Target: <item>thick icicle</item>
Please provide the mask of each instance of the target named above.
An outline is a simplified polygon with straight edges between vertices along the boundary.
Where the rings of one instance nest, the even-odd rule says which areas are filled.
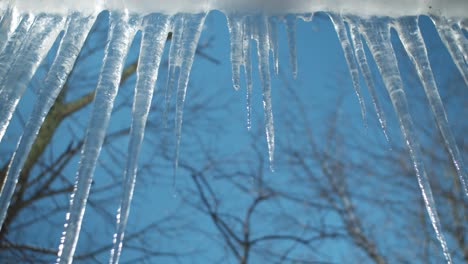
[[[11,35],[15,29],[18,25],[20,17],[20,16],[16,11],[16,9],[12,8],[8,8],[5,12],[1,19],[0,26],[0,52],[2,51]]]
[[[21,21],[17,27],[14,32],[5,44],[4,48],[1,50],[0,57],[0,96],[3,89],[1,85],[6,77],[8,72],[12,66],[13,63],[19,55],[19,51],[21,48],[21,46],[27,37],[30,28],[34,21],[34,15],[26,14],[22,16]]]
[[[190,72],[197,47],[200,35],[206,15],[206,13],[201,13],[197,14],[178,14],[174,16],[173,38],[171,42],[171,49],[169,57],[169,68],[174,70],[169,72],[168,80],[172,80],[175,85],[177,95],[176,96],[175,122],[176,144],[174,171],[177,169],[178,165],[179,149],[180,145],[183,116],[183,110],[189,78]],[[166,89],[173,90],[169,85]]]
[[[468,181],[465,168],[463,165],[463,160],[460,153],[454,138],[451,133],[446,114],[441,98],[439,94],[429,61],[425,44],[418,26],[418,17],[404,17],[396,20],[396,29],[404,46],[417,70],[420,79],[422,83],[436,121],[443,138],[446,146],[449,152],[466,195],[468,196]]]
[[[40,63],[51,47],[63,25],[63,17],[55,15],[39,15],[35,20],[28,33],[26,39],[18,52],[20,53],[12,63],[10,68],[5,74],[0,82],[0,112],[0,141],[1,141],[11,118],[20,98]],[[8,51],[5,48],[4,52]]]
[[[332,21],[334,26],[344,53],[345,58],[348,65],[354,89],[356,94],[358,98],[361,109],[361,114],[364,121],[366,124],[366,111],[364,99],[363,99],[359,83],[359,73],[352,47],[348,37],[347,31],[343,20],[342,15],[330,13],[328,14]]]
[[[254,28],[253,36],[257,43],[257,52],[259,72],[263,91],[263,103],[265,119],[265,129],[269,155],[270,169],[273,170],[274,150],[274,128],[272,107],[271,98],[271,85],[269,59],[270,42],[268,17],[261,15],[253,17],[252,25]]]
[[[13,156],[7,172],[6,177],[0,196],[0,230],[3,223],[21,171],[42,124],[47,114],[64,85],[68,75],[73,68],[76,59],[83,45],[87,35],[94,21],[96,16],[94,15],[84,17],[78,13],[73,13],[69,18],[68,24],[54,60],[44,82],[42,83],[38,98],[35,104],[30,117],[24,129],[15,152]]]
[[[236,14],[226,14],[230,36],[230,42],[231,52],[230,56],[232,68],[232,74],[233,86],[235,90],[239,90],[240,86],[240,70],[242,65],[244,65],[243,44],[244,31],[243,28],[243,16]]]
[[[296,39],[296,19],[297,19],[295,15],[287,15],[285,18],[285,22],[286,26],[288,43],[289,53],[289,58],[292,74],[294,79],[298,78],[297,77],[297,60]]]
[[[434,230],[442,248],[447,262],[452,263],[451,258],[445,238],[442,231],[440,222],[429,181],[427,177],[418,143],[416,139],[414,126],[411,116],[409,112],[408,105],[395,54],[392,47],[390,37],[389,22],[381,18],[379,20],[370,18],[369,20],[361,20],[361,29],[381,74],[399,120],[401,130],[408,148],[416,174],[419,186],[422,193],[423,199]]]
[[[385,137],[388,143],[390,141],[387,130],[386,120],[378,99],[377,93],[375,89],[375,85],[373,80],[372,73],[368,64],[364,48],[358,28],[352,21],[347,21],[350,28],[350,32],[351,38],[354,48],[354,53],[365,82],[367,86],[372,99],[373,105],[381,127]]]
[[[57,263],[71,263],[77,243],[85,209],[91,186],[92,178],[100,151],[102,147],[116,94],[117,94],[124,62],[130,45],[132,41],[137,28],[139,19],[134,17],[130,17],[127,13],[117,13],[111,13],[109,36],[100,76],[96,89],[95,99],[91,116],[83,147],[81,153],[81,157],[75,183],[74,188],[70,201],[70,207],[69,211],[66,215],[65,229],[62,235],[58,253]]]
[[[463,77],[466,85],[468,85],[468,53],[467,40],[464,36],[459,26],[454,22],[445,18],[432,15],[431,18],[438,32],[440,37],[447,48],[453,60]]]
[[[129,214],[131,202],[133,195],[137,171],[137,162],[144,134],[147,118],[151,105],[154,87],[157,78],[159,66],[168,31],[168,16],[159,14],[152,14],[144,18],[142,36],[137,72],[137,82],[135,88],[132,116],[132,121],[128,151],[128,157],[123,179],[123,194],[120,206],[117,213],[117,230],[115,234],[109,263],[114,264],[118,263],[123,244],[124,234]]]
[[[278,43],[278,35],[277,22],[277,18],[275,17],[269,17],[268,20],[268,33],[269,47],[272,52],[273,68],[274,71],[277,76],[279,73],[279,64]]]

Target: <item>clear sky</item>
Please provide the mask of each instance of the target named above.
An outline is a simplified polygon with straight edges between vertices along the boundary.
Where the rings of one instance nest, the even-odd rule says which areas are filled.
[[[164,130],[162,122],[164,87],[167,70],[167,47],[162,61],[152,110],[149,117],[150,126],[140,155],[141,175],[138,175],[128,231],[134,232],[156,220],[161,220],[161,229],[152,230],[142,238],[144,247],[165,251],[182,253],[180,257],[158,257],[151,259],[146,263],[236,263],[209,217],[196,209],[200,204],[188,167],[199,169],[208,166],[205,177],[210,180],[219,199],[220,210],[241,218],[258,187],[259,177],[277,190],[285,190],[296,196],[307,195],[306,184],[293,183],[297,167],[291,166],[290,146],[307,146],[311,137],[320,149],[329,149],[327,134],[332,116],[336,118],[341,136],[349,143],[333,143],[388,151],[392,147],[399,149],[404,147],[396,118],[380,78],[376,78],[378,93],[388,120],[391,143],[387,143],[378,123],[369,95],[362,79],[361,84],[367,108],[367,119],[363,121],[342,50],[332,24],[324,12],[316,14],[312,22],[297,21],[297,33],[298,75],[296,81],[291,77],[285,25],[279,24],[279,76],[272,75],[272,95],[277,143],[275,154],[275,173],[269,170],[268,151],[264,134],[261,86],[257,70],[257,59],[253,61],[254,82],[252,103],[253,115],[251,132],[246,129],[246,114],[245,85],[237,92],[232,87],[229,41],[229,36],[224,15],[216,11],[208,14],[200,41],[189,83],[180,150],[181,168],[173,179],[172,162],[174,143],[172,114],[169,114],[168,128]],[[303,225],[324,221],[331,227],[341,223],[337,214],[310,215],[311,211],[289,200],[278,199],[264,206],[256,216],[253,226],[257,235],[273,232],[299,234],[298,227],[279,216],[292,213]],[[107,192],[91,193],[92,202],[99,204],[87,209],[77,255],[92,249],[96,240],[101,244],[111,241],[114,228],[111,214],[117,209],[120,189],[117,184]],[[424,16],[421,20],[421,26],[433,65],[436,78],[440,86],[456,82],[463,86],[458,72],[428,18]],[[103,150],[95,174],[92,190],[99,190],[118,180],[122,176],[127,146],[127,137],[112,140]],[[348,263],[368,263],[369,259],[346,239],[317,242],[310,252],[306,246],[292,249],[294,256],[309,256],[318,261],[341,263],[350,256],[353,260]],[[419,82],[414,78],[415,72],[406,56],[399,55],[399,64],[416,122],[423,129],[434,126],[428,106],[415,99],[423,96]],[[81,73],[70,77],[74,84],[70,99],[94,88],[103,54],[101,49],[77,65]],[[50,237],[45,246],[57,246],[65,215],[60,213],[49,216],[48,222],[31,225],[26,235],[16,234],[18,240],[42,243],[44,237]],[[117,97],[108,132],[114,132],[129,127],[131,110],[130,105],[136,76],[132,76],[123,84]],[[54,142],[46,154],[51,156],[67,148],[71,137],[79,138],[87,124],[91,106],[71,118],[54,137]],[[361,213],[366,211],[370,224],[364,226],[373,230],[379,239],[385,236],[391,252],[407,252],[398,246],[400,233],[387,233],[377,223],[388,214],[377,212],[372,204],[360,207]],[[464,141],[463,130],[468,125],[465,118],[467,97],[466,92],[461,92],[446,108],[456,137]],[[368,156],[355,147],[345,153],[330,151],[333,158],[361,164],[372,162],[370,168],[380,171],[378,162],[394,162],[387,160],[368,161]],[[386,184],[369,177],[369,186],[356,182],[348,185],[364,196],[378,197],[381,189],[386,190]],[[21,120],[17,118],[12,124],[2,148],[12,147],[21,130]],[[20,104],[21,113],[25,116],[35,95],[33,86]],[[72,182],[79,158],[74,157],[63,173],[65,178]],[[127,64],[133,63],[138,56],[139,33],[127,58]],[[122,261],[131,261],[140,253],[124,247]],[[238,186],[252,186],[252,192],[236,189],[235,180],[222,181],[223,177],[239,177]],[[272,249],[292,247],[293,242],[287,241],[265,246]],[[103,35],[90,38],[88,48],[104,42]],[[258,252],[251,256],[251,263],[266,263],[262,254]],[[405,219],[393,220],[391,228],[409,225]],[[107,251],[96,258],[96,262],[105,262],[109,255]],[[403,50],[395,37],[394,44],[398,54]],[[381,193],[382,197],[401,198],[391,193]],[[230,219],[233,229],[240,230],[236,220]],[[312,131],[299,127],[302,123],[309,123]],[[254,176],[240,177],[254,170]],[[452,91],[440,90],[443,97]],[[418,198],[417,185],[414,179],[414,189]],[[420,201],[408,194],[410,201]],[[316,174],[321,168],[312,166]],[[422,142],[431,140],[423,136]],[[372,63],[374,74],[378,71]],[[61,202],[68,199],[63,195]],[[402,244],[412,244],[405,240]],[[40,72],[35,81],[41,78]],[[466,149],[466,143],[460,147]],[[210,167],[210,161],[216,164]]]

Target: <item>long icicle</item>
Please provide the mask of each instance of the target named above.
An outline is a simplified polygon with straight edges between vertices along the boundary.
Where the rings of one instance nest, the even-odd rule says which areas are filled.
[[[10,37],[13,32],[18,25],[21,16],[17,13],[16,9],[9,6],[5,12],[5,13],[1,19],[0,26],[0,52],[2,51]]]
[[[39,15],[35,20],[29,31],[27,38],[21,47],[18,57],[11,63],[13,64],[0,83],[0,113],[0,143],[2,139],[18,103],[28,84],[40,63],[46,55],[63,26],[63,17],[56,15]]]
[[[447,48],[455,64],[459,70],[466,84],[468,85],[468,62],[465,56],[468,56],[467,52],[463,53],[463,45],[461,45],[462,38],[464,38],[463,34],[460,30],[460,28],[452,29],[450,23],[445,18],[432,15],[430,16],[438,32],[441,39]],[[468,40],[464,39],[465,43]]]
[[[288,15],[284,17],[286,26],[287,34],[288,45],[289,55],[289,60],[293,78],[296,79],[297,77],[297,59],[296,38],[296,23],[297,17],[294,15]]]
[[[179,73],[177,77],[176,95],[175,122],[176,148],[175,153],[174,172],[176,172],[178,166],[179,152],[181,137],[183,114],[183,110],[188,84],[190,72],[196,51],[200,35],[206,15],[206,13],[201,13],[197,14],[181,14],[176,16],[175,21],[179,20],[185,25],[180,28],[174,28],[174,35],[180,35],[180,38],[172,41],[171,45],[180,45],[181,48],[176,57],[170,57],[170,65],[179,69]],[[176,43],[176,41],[180,41],[180,43]]]
[[[249,17],[244,17],[243,22],[243,50],[244,66],[244,70],[246,81],[246,101],[247,123],[247,129],[250,131],[252,124],[252,109],[251,105],[253,84],[252,78],[251,43],[251,36],[250,19]]]
[[[328,14],[332,21],[339,40],[342,47],[352,80],[353,87],[358,98],[361,110],[361,114],[364,122],[366,125],[366,109],[364,100],[361,91],[359,83],[359,73],[358,68],[353,51],[351,44],[349,40],[346,28],[343,19],[339,14],[330,13]]]
[[[351,38],[354,48],[354,52],[358,64],[369,92],[371,96],[373,105],[380,124],[382,130],[387,141],[390,142],[390,139],[388,135],[386,120],[384,113],[380,105],[372,75],[372,73],[368,64],[367,59],[364,48],[358,28],[355,24],[350,21],[347,22],[350,28],[350,32]]]
[[[97,15],[83,16],[78,13],[72,13],[69,18],[68,24],[58,50],[57,54],[45,79],[41,87],[39,95],[29,119],[23,131],[23,134],[18,143],[18,145],[9,165],[5,180],[0,195],[0,231],[6,216],[7,211],[23,166],[27,159],[30,150],[35,140],[41,126],[46,116],[66,82],[68,76],[73,68],[74,64],[89,31]]]
[[[114,236],[113,246],[110,257],[109,264],[117,264],[119,259],[123,244],[125,230],[129,214],[136,179],[137,169],[137,163],[144,134],[146,123],[152,100],[154,87],[157,77],[160,62],[167,36],[169,17],[165,15],[157,14],[152,14],[144,18],[143,24],[142,39],[138,61],[137,76],[132,114],[132,121],[128,151],[128,157],[126,167],[124,174],[123,193],[121,203],[117,213],[117,230]]]
[[[118,90],[122,69],[128,50],[137,28],[139,19],[132,17],[126,12],[125,13],[111,12],[110,17],[109,41],[106,46],[100,77],[96,89],[96,93],[93,108],[84,143],[81,153],[81,157],[73,191],[70,201],[70,207],[69,211],[66,215],[65,229],[62,235],[58,253],[57,263],[71,263],[73,259],[90,190],[92,182],[92,178],[105,136],[111,113],[113,107],[113,103]]]
[[[227,14],[228,26],[230,34],[231,57],[233,85],[235,90],[240,89],[240,77],[241,67],[244,66],[244,74],[246,81],[246,97],[247,129],[251,130],[251,105],[252,83],[252,70],[250,48],[250,42],[252,37],[250,25],[250,16],[246,15],[242,15],[235,13]]]
[[[383,79],[394,108],[399,120],[401,130],[408,148],[416,174],[418,182],[431,223],[442,248],[447,263],[452,263],[450,254],[441,226],[430,184],[425,170],[419,145],[416,138],[414,125],[411,116],[409,112],[408,105],[395,54],[391,43],[390,36],[389,23],[381,18],[378,20],[372,18],[368,20],[360,20],[361,24],[361,29],[369,47]]]
[[[269,156],[270,168],[273,172],[274,151],[275,141],[273,115],[271,97],[271,82],[269,60],[269,52],[272,47],[270,47],[270,40],[269,19],[264,15],[260,15],[253,17],[254,30],[253,35],[257,43],[257,47],[258,67],[260,78],[262,85],[263,102],[265,121],[265,129],[268,148]]]
[[[436,84],[429,61],[425,44],[418,26],[418,17],[404,17],[396,20],[396,29],[400,37],[401,41],[415,66],[429,102],[438,126],[457,172],[465,193],[468,197],[468,188],[467,186],[468,180],[462,158],[449,126],[446,113],[440,96]]]
[[[29,14],[23,15],[19,24],[8,40],[4,45],[5,45],[1,51],[0,56],[0,84],[5,80],[3,79],[7,78],[7,74],[11,67],[13,63],[19,55],[19,51],[21,48],[21,46],[27,37],[30,28],[34,21],[34,16]],[[3,89],[0,85],[0,95],[2,94]]]

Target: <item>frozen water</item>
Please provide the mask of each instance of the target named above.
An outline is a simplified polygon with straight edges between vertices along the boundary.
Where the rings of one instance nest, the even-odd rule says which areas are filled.
[[[70,201],[70,210],[67,214],[58,254],[57,263],[71,263],[78,239],[89,193],[92,182],[92,178],[98,157],[104,140],[114,101],[119,86],[121,73],[128,49],[136,32],[139,19],[131,16],[126,12],[112,12],[110,19],[111,26],[99,81],[96,88],[96,92],[93,109],[81,154],[81,157],[76,177],[74,188]]]
[[[82,16],[78,13],[73,13],[70,17],[56,57],[39,93],[39,98],[36,103],[29,120],[24,129],[24,133],[20,139],[16,150],[12,159],[0,197],[0,224],[4,221],[10,201],[13,195],[17,181],[25,161],[44,119],[64,85],[69,74],[73,68],[74,63],[78,55],[96,16]]]
[[[408,147],[428,214],[447,261],[451,264],[451,257],[445,240],[418,144],[412,118],[408,110],[408,103],[390,38],[390,28],[394,27],[415,67],[420,78],[438,126],[455,167],[466,196],[468,179],[461,155],[449,128],[447,117],[433,76],[426,49],[417,21],[420,14],[429,14],[464,80],[468,85],[468,42],[463,32],[467,26],[468,1],[454,0],[449,2],[438,0],[421,1],[399,0],[394,1],[372,0],[351,1],[341,0],[312,2],[307,0],[287,1],[240,0],[236,1],[208,0],[200,1],[184,0],[162,1],[85,0],[81,1],[63,0],[34,1],[32,0],[0,1],[0,142],[17,105],[28,83],[60,32],[64,31],[57,54],[39,92],[39,98],[10,163],[5,182],[0,193],[0,227],[4,220],[23,165],[42,122],[56,99],[70,72],[97,14],[103,10],[110,10],[110,30],[92,112],[77,174],[58,254],[57,263],[71,263],[79,235],[95,167],[104,139],[119,84],[121,71],[130,45],[137,30],[143,30],[137,73],[131,130],[128,149],[129,155],[123,176],[124,182],[122,199],[117,214],[117,225],[110,263],[118,263],[137,173],[137,163],[167,32],[173,31],[169,57],[169,65],[166,89],[166,110],[174,92],[176,101],[175,127],[176,145],[175,169],[178,164],[179,149],[182,133],[183,111],[192,64],[206,15],[210,10],[218,9],[226,14],[230,35],[233,88],[238,90],[245,85],[240,82],[243,69],[247,99],[247,128],[251,127],[252,65],[252,43],[256,45],[260,81],[262,88],[265,128],[270,165],[273,166],[275,138],[271,92],[271,67],[277,75],[282,64],[279,60],[277,28],[279,23],[286,23],[292,76],[297,76],[295,25],[297,19],[310,19],[315,11],[325,11],[330,16],[341,44],[355,90],[365,119],[365,110],[359,82],[361,74],[370,92],[375,110],[384,133],[388,140],[386,122],[374,89],[374,82],[363,45],[368,46],[381,74],[399,121],[401,130]]]
[[[303,0],[286,1],[282,0],[202,0],[198,1],[188,0],[157,1],[149,0],[85,0],[81,1],[69,0],[48,0],[40,1],[20,0],[0,1],[0,10],[5,9],[10,3],[16,6],[18,10],[38,13],[47,12],[66,14],[70,10],[76,10],[84,12],[107,9],[107,10],[126,9],[130,12],[145,14],[156,12],[160,12],[168,14],[181,13],[198,13],[216,9],[227,12],[236,11],[256,11],[261,10],[268,13],[311,13],[319,11],[327,11],[352,14],[362,16],[389,16],[393,17],[436,13],[441,16],[452,17],[465,17],[468,4],[465,0],[453,0],[449,1],[441,0],[396,0],[392,1],[380,0],[358,0],[354,1],[342,0],[317,1]]]
[[[63,17],[59,15],[40,14],[36,17],[32,17],[27,15],[19,26],[19,32],[15,32],[11,42],[7,43],[6,47],[2,52],[1,57],[8,58],[1,62],[0,81],[0,104],[2,107],[0,110],[0,143],[19,100],[25,89],[40,63],[50,49],[60,30],[62,29]]]
[[[425,204],[438,240],[440,241],[444,254],[448,263],[452,263],[446,241],[441,231],[441,227],[440,222],[433,197],[429,181],[427,177],[422,158],[421,152],[419,148],[411,115],[408,109],[408,104],[406,95],[403,89],[403,83],[401,79],[396,57],[394,53],[390,39],[390,27],[389,22],[381,19],[354,19],[350,18],[351,23],[357,23],[361,26],[363,34],[381,74],[396,113],[399,119],[400,126],[411,156]]]
[[[345,58],[349,68],[353,85],[357,96],[358,96],[359,103],[361,108],[361,115],[365,123],[366,121],[366,112],[364,100],[362,96],[359,81],[359,73],[358,68],[353,51],[351,44],[347,35],[347,30],[344,23],[343,18],[339,14],[330,13],[329,15],[333,23],[343,50],[344,52]]]
[[[150,109],[154,88],[158,73],[159,65],[167,35],[169,26],[169,18],[167,15],[153,14],[144,18],[142,24],[142,39],[138,61],[137,76],[137,80],[133,105],[133,111],[132,123],[128,148],[129,156],[124,174],[124,189],[121,204],[117,213],[117,230],[115,234],[113,242],[114,246],[111,252],[111,256],[110,263],[118,263],[119,257],[121,252],[124,236],[124,231],[127,223],[137,172],[137,163],[140,150],[143,139],[147,117]]]

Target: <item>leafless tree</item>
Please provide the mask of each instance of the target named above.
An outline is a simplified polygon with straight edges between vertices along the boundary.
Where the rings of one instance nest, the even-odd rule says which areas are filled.
[[[73,189],[74,168],[84,140],[84,130],[90,106],[93,100],[100,64],[96,63],[101,58],[107,35],[107,22],[106,13],[102,13],[94,26],[72,72],[44,122],[34,143],[20,175],[17,187],[9,208],[6,220],[0,233],[0,258],[7,263],[52,263],[57,254],[57,247],[65,215],[69,205],[68,198]],[[120,200],[122,185],[122,165],[126,159],[125,148],[130,122],[109,130],[102,153],[106,157],[100,159],[88,204],[87,214],[92,220],[91,225],[83,227],[82,236],[74,262],[101,263],[106,259],[112,246],[112,237],[115,227],[116,202]],[[175,238],[188,222],[174,209],[154,219],[149,219],[129,228],[125,240],[125,249],[132,253],[129,258],[123,258],[122,262],[153,262],[155,258],[170,258],[176,260],[194,252],[177,248],[155,247],[153,241],[157,238]],[[137,56],[138,44],[136,40],[121,76],[120,93],[127,95],[125,100],[117,101],[112,114],[131,110],[131,101],[135,74],[138,63]],[[186,105],[188,113],[195,113],[192,119],[196,121],[196,113],[205,107],[213,107],[209,98],[196,93],[193,100]],[[147,133],[149,140],[156,141],[166,140],[167,129],[162,128],[162,122],[149,121]],[[151,176],[155,174],[155,165],[147,161],[139,170],[140,182],[151,182]],[[38,89],[39,83],[51,64],[48,57],[42,64],[36,77],[31,84],[31,91]],[[215,64],[219,64],[218,60],[210,56],[207,50],[212,41],[209,39],[198,48],[197,55]],[[9,162],[6,158],[0,169],[0,182],[4,182]],[[21,110],[16,113],[16,121],[23,125],[23,114]],[[9,131],[11,138],[15,138],[16,131]],[[4,150],[4,156],[11,157],[11,152]],[[167,67],[167,60],[162,62],[162,67]],[[172,34],[168,34],[169,44]],[[154,108],[159,103],[155,99]],[[190,121],[185,125],[190,129]]]

